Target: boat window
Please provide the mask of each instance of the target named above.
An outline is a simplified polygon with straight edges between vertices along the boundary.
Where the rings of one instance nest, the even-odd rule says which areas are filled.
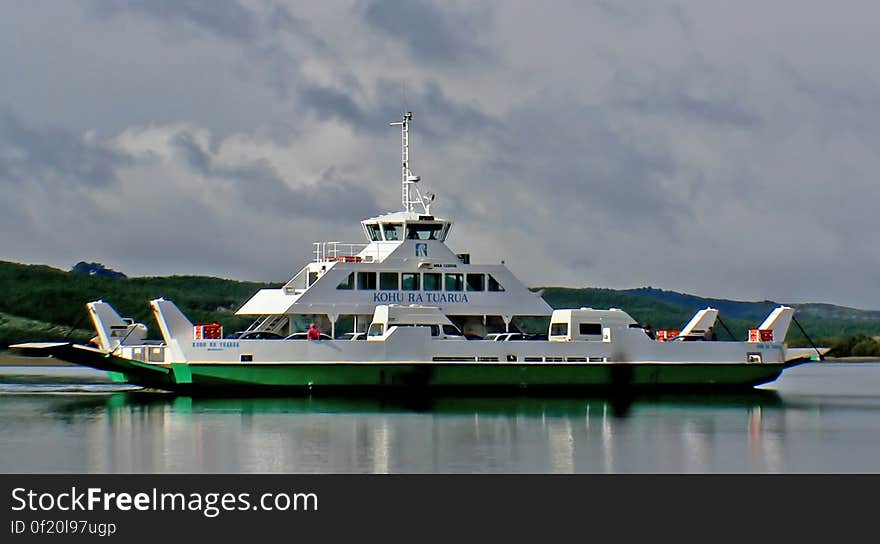
[[[451,274],[447,273],[449,274],[445,274],[445,291],[463,291],[463,274]]]
[[[441,282],[441,273],[423,273],[423,287],[425,291],[438,291],[442,289]]]
[[[350,290],[354,288],[354,272],[352,272],[347,275],[347,277],[337,285],[336,289],[341,290]]]
[[[446,324],[448,325],[442,325],[443,332],[445,335],[452,336],[461,336],[460,332],[455,326]]]
[[[310,286],[316,282],[318,278],[318,274],[319,273],[310,271],[308,274],[308,285]]]
[[[379,227],[378,224],[367,224],[366,227],[368,236],[371,241],[378,241],[382,240],[381,231]]]
[[[602,335],[602,325],[599,323],[580,323],[579,327],[579,331],[581,335]]]
[[[418,224],[408,224],[406,229],[407,239],[432,240],[440,240],[443,227],[443,223],[433,224],[416,223]]]
[[[568,336],[568,323],[553,323],[551,325],[550,336]]]
[[[379,272],[379,288],[382,290],[399,290],[398,276],[397,272]]]
[[[418,291],[420,288],[420,278],[418,273],[401,273],[402,290],[413,291]]]
[[[505,291],[504,287],[490,274],[488,276],[488,291],[493,292],[501,292]]]
[[[385,236],[385,240],[389,241],[393,241],[402,240],[403,229],[403,225],[399,223],[385,223],[382,224]]]
[[[484,274],[466,274],[467,282],[467,291],[485,291],[485,278]]]
[[[371,324],[368,332],[368,336],[382,336],[384,332],[384,324],[381,323]]]
[[[357,272],[357,288],[360,290],[375,290],[377,286],[376,279],[376,272]]]

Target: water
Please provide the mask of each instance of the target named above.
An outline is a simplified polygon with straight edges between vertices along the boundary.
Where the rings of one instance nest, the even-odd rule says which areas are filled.
[[[414,402],[384,402],[365,399],[297,398],[230,399],[177,397],[109,383],[104,373],[76,367],[0,367],[0,473],[68,472],[127,473],[195,472],[204,473],[280,472],[289,473],[721,473],[880,473],[880,363],[813,363],[787,370],[778,381],[749,395],[655,396],[625,400],[602,398],[435,398]]]

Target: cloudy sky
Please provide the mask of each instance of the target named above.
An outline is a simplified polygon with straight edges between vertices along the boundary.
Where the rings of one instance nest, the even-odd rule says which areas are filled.
[[[412,109],[412,164],[425,189],[439,194],[432,211],[456,221],[449,243],[455,251],[472,253],[473,262],[505,262],[529,285],[656,287],[716,297],[828,302],[880,309],[880,201],[877,184],[880,167],[880,39],[877,1],[722,0],[381,1],[284,2],[280,0],[0,0],[0,259],[70,268],[78,260],[97,261],[131,275],[204,274],[240,279],[285,281],[310,258],[313,240],[360,240],[359,219],[399,209],[399,131],[387,124]]]

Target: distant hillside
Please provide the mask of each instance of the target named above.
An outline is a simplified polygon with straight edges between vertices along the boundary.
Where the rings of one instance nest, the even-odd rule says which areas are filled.
[[[873,336],[880,335],[880,311],[864,310],[823,303],[783,303],[771,301],[747,302],[723,299],[707,298],[653,288],[640,288],[621,291],[621,293],[654,301],[658,304],[670,305],[684,309],[692,315],[696,310],[707,307],[717,308],[722,319],[747,324],[742,330],[756,326],[777,306],[784,304],[794,308],[796,318],[812,339],[824,339],[826,345],[831,344],[830,339],[858,335]],[[803,337],[797,327],[793,325],[788,337],[792,343],[799,343]]]
[[[233,312],[259,289],[271,286],[267,284],[198,276],[145,277],[122,279],[63,271],[43,265],[29,265],[0,261],[0,314],[5,315],[5,321],[0,320],[0,343],[50,338],[50,331],[76,329],[91,330],[84,304],[89,301],[102,299],[113,305],[122,315],[148,324],[151,337],[155,337],[158,333],[147,301],[160,297],[171,299],[195,322],[220,322],[226,330],[241,330],[253,322],[251,317],[236,317]]]
[[[705,298],[692,295],[648,287],[632,289],[620,291],[638,297],[652,299],[659,302],[685,308],[704,308],[708,306],[719,310],[720,315],[752,321],[764,319],[779,304],[771,301],[749,302],[736,301],[723,299]]]
[[[799,303],[767,301],[753,302],[748,302],[711,298],[705,298],[687,294],[647,287],[643,288],[624,290],[620,292],[653,299],[660,302],[688,308],[703,308],[707,306],[719,309],[721,314],[742,319],[753,320],[763,319],[772,309],[783,304],[796,308],[798,319],[805,318],[866,321],[873,321],[880,320],[880,311],[863,310],[822,303]]]

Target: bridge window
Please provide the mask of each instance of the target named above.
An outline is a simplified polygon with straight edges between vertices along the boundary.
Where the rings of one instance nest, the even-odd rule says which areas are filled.
[[[376,279],[376,272],[357,272],[357,288],[360,290],[375,290],[377,286]]]
[[[551,325],[550,336],[568,336],[568,323],[553,323]]]
[[[455,326],[446,324],[448,325],[442,325],[443,333],[448,336],[461,336],[461,333]]]
[[[488,291],[493,292],[501,292],[505,291],[504,287],[490,274],[488,276]]]
[[[366,227],[368,236],[371,241],[378,241],[382,240],[381,231],[378,224],[367,224]]]
[[[485,291],[485,278],[484,274],[466,274],[467,286],[467,291]]]
[[[579,327],[579,331],[581,335],[602,335],[602,325],[599,323],[580,323]]]
[[[354,272],[352,272],[347,275],[347,277],[337,285],[337,290],[352,290],[354,287]]]
[[[382,336],[384,332],[384,324],[380,323],[371,324],[368,331],[368,336]]]
[[[424,284],[423,287],[425,291],[439,291],[442,289],[441,280],[441,273],[423,273],[423,280]]]
[[[420,277],[418,273],[401,273],[402,290],[412,291],[416,291],[420,290]]]
[[[382,290],[398,290],[399,288],[398,274],[394,272],[380,272],[379,275],[379,288]]]
[[[406,229],[407,239],[430,240],[442,240],[441,236],[443,228],[443,224],[408,224]]]
[[[445,274],[445,291],[462,291],[464,286],[463,285],[463,274]]]
[[[387,224],[382,224],[385,236],[385,240],[390,241],[397,241],[403,239],[403,225],[399,223],[385,223]]]

